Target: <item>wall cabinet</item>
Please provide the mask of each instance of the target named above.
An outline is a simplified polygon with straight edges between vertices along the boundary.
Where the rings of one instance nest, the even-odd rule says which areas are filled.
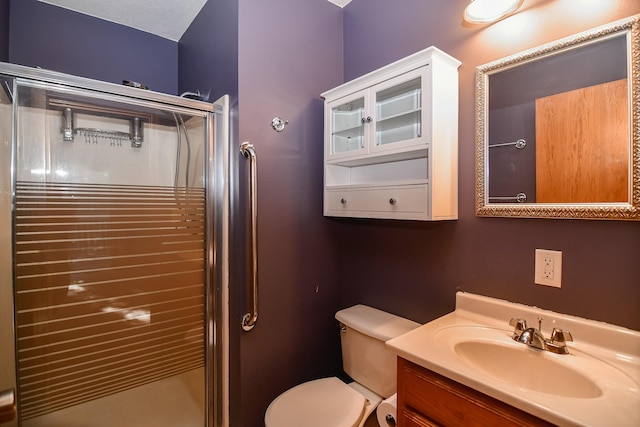
[[[330,216],[427,220],[457,219],[458,109],[458,69],[460,62],[435,47],[431,47],[323,93],[325,101],[324,214]]]
[[[402,358],[398,358],[398,400],[397,415],[398,427],[467,426],[465,427],[484,426],[500,427],[523,426],[554,426],[552,424],[468,387],[435,373]]]

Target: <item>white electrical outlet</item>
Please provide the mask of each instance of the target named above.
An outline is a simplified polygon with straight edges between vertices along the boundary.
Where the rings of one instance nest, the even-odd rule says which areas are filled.
[[[542,285],[560,288],[561,286],[562,262],[562,252],[553,250],[535,249],[535,283]]]

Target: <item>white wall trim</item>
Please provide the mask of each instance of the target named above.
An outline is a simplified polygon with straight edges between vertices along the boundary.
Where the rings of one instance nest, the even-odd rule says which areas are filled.
[[[346,6],[352,0],[327,0],[335,4],[342,8]]]

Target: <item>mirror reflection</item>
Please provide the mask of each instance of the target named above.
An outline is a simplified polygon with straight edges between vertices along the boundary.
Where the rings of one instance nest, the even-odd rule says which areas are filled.
[[[478,178],[477,215],[609,218],[638,219],[638,180],[633,178],[638,175],[638,130],[632,124],[638,121],[638,100],[633,97],[637,83],[638,64],[634,62],[631,50],[637,50],[637,16],[602,28],[534,49],[479,67],[477,72]]]

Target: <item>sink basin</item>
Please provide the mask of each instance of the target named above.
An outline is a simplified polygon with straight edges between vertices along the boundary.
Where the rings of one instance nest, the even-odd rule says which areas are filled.
[[[490,342],[478,341],[464,341],[454,345],[453,350],[455,355],[487,375],[520,388],[564,397],[579,398],[595,398],[602,395],[602,390],[591,380],[579,372],[560,363],[538,350],[529,348],[523,344],[513,343],[519,347]],[[569,355],[562,355],[561,357],[572,357]]]
[[[561,355],[533,348],[512,339],[512,331],[484,326],[460,326],[440,327],[433,335],[433,342],[439,350],[457,364],[459,372],[468,371],[485,377],[490,381],[498,381],[513,390],[518,390],[524,393],[541,393],[552,399],[568,398],[573,399],[598,399],[605,393],[598,378],[607,378],[607,384],[616,384],[624,389],[638,390],[638,384],[622,372],[606,362],[575,349],[571,349],[571,354]]]

